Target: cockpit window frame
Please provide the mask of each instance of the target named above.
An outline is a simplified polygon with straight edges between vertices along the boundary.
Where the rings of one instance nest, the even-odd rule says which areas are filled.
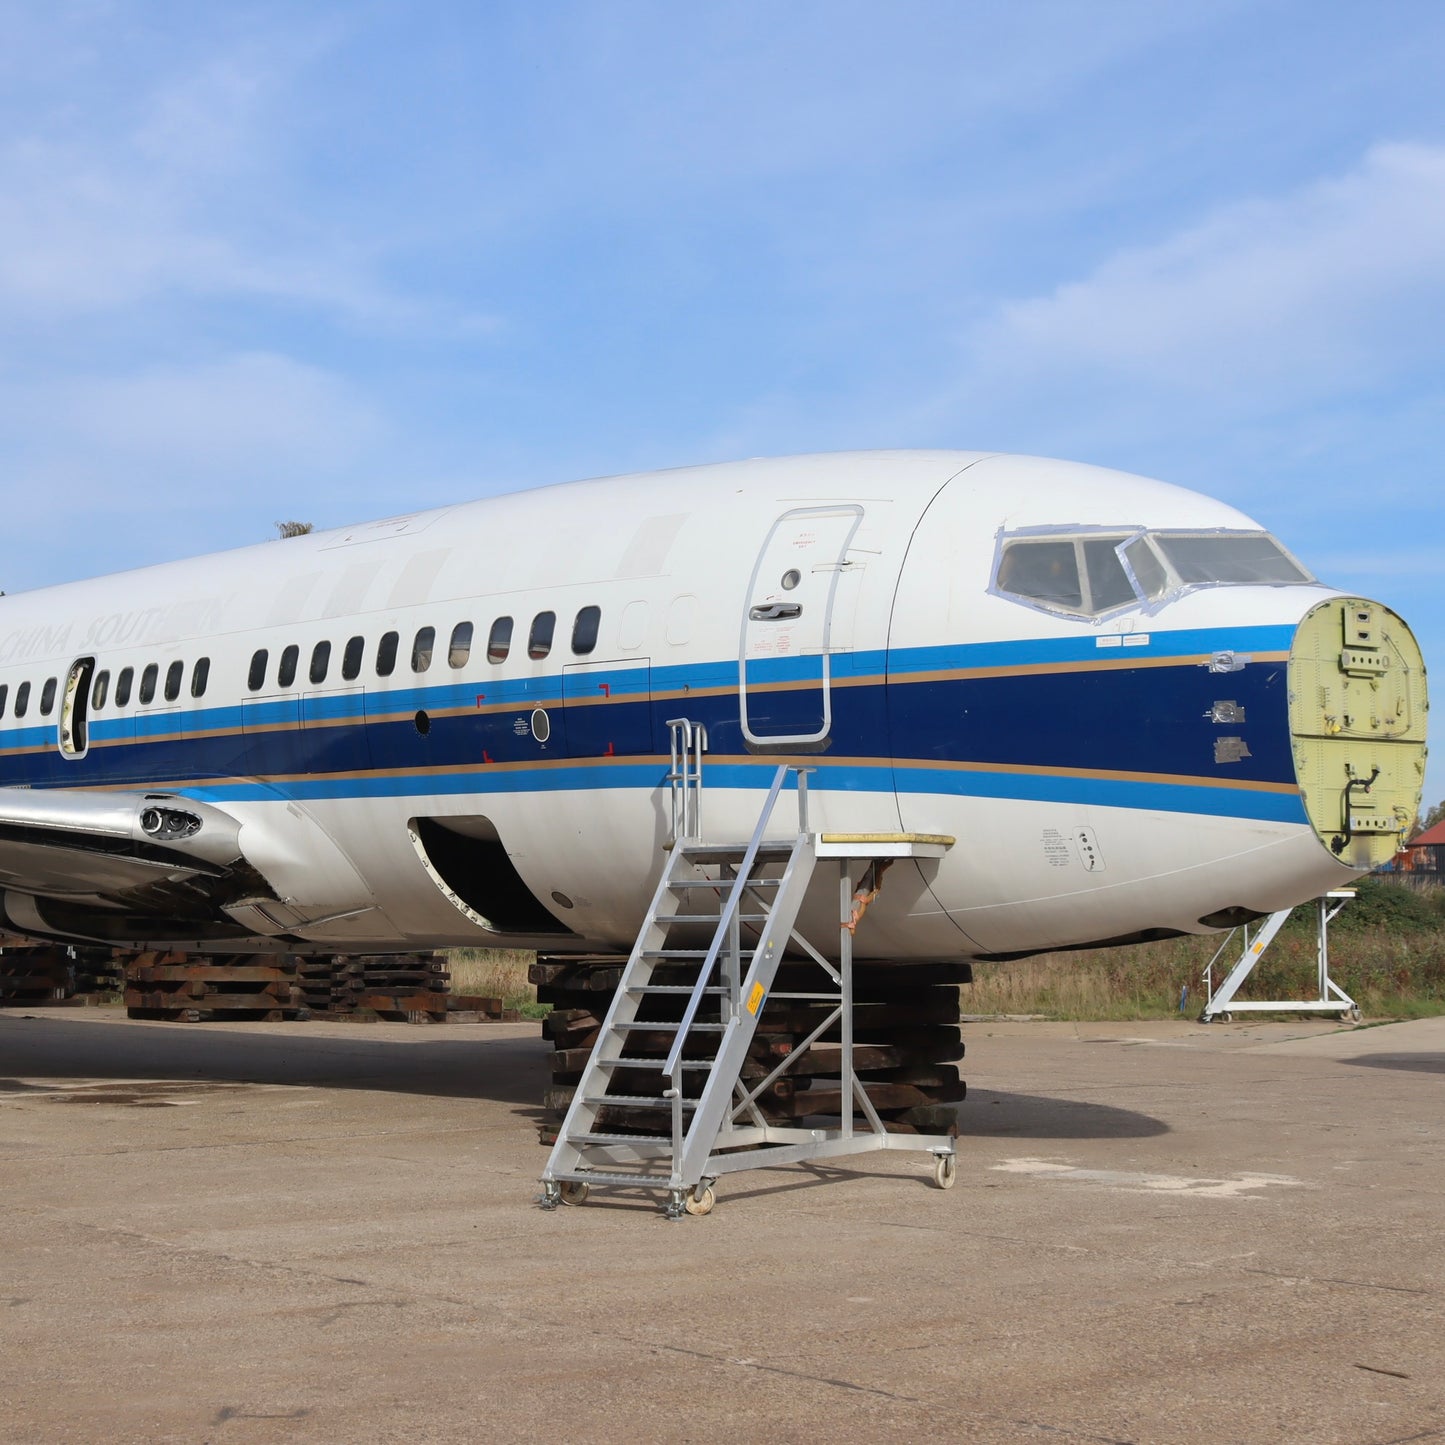
[[[1285,587],[1322,585],[1316,576],[1272,533],[1263,528],[1149,527],[1144,526],[1054,525],[998,530],[987,592],[1009,602],[1058,617],[1095,624],[1129,613],[1152,615],[1187,593],[1220,587],[1249,586]],[[1076,609],[998,585],[1009,545],[1021,541],[1075,541],[1079,543],[1103,537],[1119,539],[1114,549],[1123,572],[1135,595],[1128,601],[1096,610],[1087,608],[1089,582],[1082,546],[1076,547],[1081,605]],[[1206,580],[1187,582],[1181,579],[1164,548],[1154,545],[1155,538],[1265,537],[1301,575],[1298,579],[1259,581]],[[1145,586],[1127,552],[1142,540],[1167,582],[1161,589],[1153,592]]]
[[[987,592],[1011,603],[1075,621],[1092,622],[1140,609],[1142,605],[1132,575],[1125,568],[1125,574],[1137,593],[1127,601],[1099,611],[1085,608],[1089,584],[1081,547],[1075,546],[1075,559],[1079,574],[1081,605],[1077,610],[999,586],[999,579],[1009,545],[1017,542],[1044,541],[1081,543],[1087,540],[1117,538],[1120,547],[1146,531],[1136,524],[1108,525],[1071,525],[1067,524],[1001,529],[996,533],[994,554]]]

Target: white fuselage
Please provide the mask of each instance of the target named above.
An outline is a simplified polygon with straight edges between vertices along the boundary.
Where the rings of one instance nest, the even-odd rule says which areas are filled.
[[[780,759],[810,764],[811,825],[822,832],[943,834],[958,840],[943,859],[895,864],[857,942],[861,953],[904,958],[1028,952],[1164,931],[1205,931],[1229,909],[1263,913],[1308,898],[1357,872],[1331,855],[1304,811],[1292,769],[1284,678],[1295,625],[1335,591],[1312,584],[1207,586],[1085,617],[1025,604],[994,586],[1000,535],[1046,528],[1256,530],[1248,517],[1200,495],[1141,478],[1060,462],[953,452],[896,452],[764,460],[545,488],[0,599],[1,762],[7,786],[173,793],[211,804],[240,822],[240,846],[270,898],[232,910],[239,946],[374,949],[529,941],[562,948],[617,947],[632,939],[660,868],[669,824],[667,721],[687,717],[707,724],[703,826],[711,838],[746,838]],[[65,680],[78,659],[89,659],[84,747],[62,746]],[[1250,707],[1221,752],[1211,706]],[[820,894],[803,927],[826,940],[837,901]],[[537,616],[555,614],[550,646],[528,646]],[[487,647],[501,618],[513,619],[504,659]],[[378,649],[395,633],[396,665],[378,675]],[[331,644],[323,676],[310,680],[319,643]],[[497,880],[503,856],[526,890]],[[179,662],[179,695],[166,698],[166,676]],[[155,695],[139,700],[148,667],[156,667]],[[57,697],[43,716],[40,695],[54,677]],[[30,684],[26,716],[15,717],[16,694]],[[129,669],[130,698],[117,705],[117,683]]]

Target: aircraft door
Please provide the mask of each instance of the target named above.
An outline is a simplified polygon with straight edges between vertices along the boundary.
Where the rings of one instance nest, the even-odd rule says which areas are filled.
[[[739,685],[741,727],[747,742],[764,746],[818,742],[828,737],[832,725],[831,656],[851,642],[851,630],[838,604],[840,582],[850,566],[846,553],[863,517],[863,508],[855,503],[792,509],[775,520],[765,539],[748,583],[741,626]]]
[[[95,658],[87,656],[74,661],[69,671],[62,700],[59,723],[59,746],[63,755],[74,758],[84,756],[88,747],[88,712],[91,683],[95,668]]]

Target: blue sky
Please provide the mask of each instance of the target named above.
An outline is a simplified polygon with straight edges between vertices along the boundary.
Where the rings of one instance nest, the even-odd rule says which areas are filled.
[[[0,470],[9,536],[0,584],[10,591],[267,537],[283,516],[332,524],[567,478],[768,453],[896,445],[1007,449],[1116,465],[1221,495],[1262,519],[1327,580],[1389,601],[1415,624],[1437,679],[1445,678],[1445,326],[1445,8],[1435,0],[1148,0],[894,0],[890,3],[392,3],[0,3]],[[1445,756],[1432,765],[1426,801],[1445,795]]]

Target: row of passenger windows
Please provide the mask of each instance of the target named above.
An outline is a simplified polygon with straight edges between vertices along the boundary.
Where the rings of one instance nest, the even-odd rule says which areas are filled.
[[[141,672],[137,688],[134,667],[123,667],[115,677],[114,706],[120,708],[128,706],[134,689],[138,704],[147,705],[155,700],[160,679],[160,664],[150,663]],[[175,701],[180,697],[185,681],[186,664],[179,659],[167,665],[163,687],[164,701]],[[106,706],[111,690],[111,674],[108,669],[97,672],[91,686],[90,709],[95,712]],[[205,657],[196,660],[191,669],[189,692],[192,698],[204,696],[209,679],[210,659]],[[53,677],[42,683],[38,704],[39,716],[48,717],[54,708],[59,680]],[[29,713],[33,685],[27,681],[16,685],[12,715],[19,720]],[[10,700],[8,684],[0,683],[0,718],[5,717]]]
[[[599,634],[601,611],[598,606],[585,606],[576,613],[571,634],[571,652],[578,657],[594,652]],[[557,619],[554,611],[544,611],[534,615],[527,637],[527,656],[532,659],[547,658],[553,647]],[[448,667],[461,670],[471,658],[474,639],[474,623],[465,620],[455,625],[445,646]],[[515,619],[504,615],[493,621],[487,638],[486,655],[488,663],[501,664],[511,653]],[[427,625],[416,632],[410,649],[410,668],[415,675],[428,672],[437,650],[436,629]],[[399,632],[387,631],[377,642],[374,658],[375,676],[390,677],[396,669],[401,642]],[[359,678],[365,662],[366,640],[360,635],[351,637],[341,650],[340,677],[347,682]],[[312,685],[325,683],[331,669],[333,644],[324,639],[312,647],[306,675]],[[275,686],[285,689],[294,685],[301,662],[300,646],[291,643],[282,650],[276,667]],[[247,682],[252,693],[266,686],[270,662],[269,649],[261,648],[252,655]]]
[[[161,684],[160,664],[150,663],[141,671],[137,687],[134,667],[123,667],[114,678],[113,706],[120,709],[130,705],[133,690],[140,706],[152,703]],[[597,645],[601,613],[598,606],[585,606],[574,616],[570,649],[576,657],[591,654]],[[557,620],[553,610],[535,614],[527,636],[527,656],[533,659],[546,658],[552,650]],[[505,615],[493,621],[487,640],[487,662],[500,665],[510,654],[514,630],[514,618]],[[445,648],[449,667],[460,670],[470,660],[475,629],[469,620],[455,625]],[[436,629],[425,626],[416,632],[409,657],[412,673],[423,674],[431,667],[436,649]],[[376,676],[387,677],[395,671],[400,644],[399,632],[387,631],[378,641],[374,661]],[[342,680],[355,680],[362,672],[366,642],[361,635],[349,639],[341,652],[340,673]],[[325,683],[331,668],[332,642],[323,639],[311,651],[307,675],[311,684]],[[295,683],[300,662],[300,648],[293,643],[282,650],[276,672],[276,686],[287,689]],[[177,701],[185,685],[186,663],[176,659],[166,667],[162,694],[165,701]],[[248,675],[248,689],[258,692],[266,683],[270,653],[264,647],[253,654]],[[101,711],[111,699],[111,671],[96,672],[91,689],[90,710]],[[191,667],[189,694],[194,698],[205,696],[211,660],[202,656]],[[59,684],[55,676],[41,684],[37,713],[46,718],[53,712]],[[32,685],[28,680],[15,686],[12,716],[23,719],[31,709]],[[0,683],[0,718],[5,717],[10,701],[8,684]]]

